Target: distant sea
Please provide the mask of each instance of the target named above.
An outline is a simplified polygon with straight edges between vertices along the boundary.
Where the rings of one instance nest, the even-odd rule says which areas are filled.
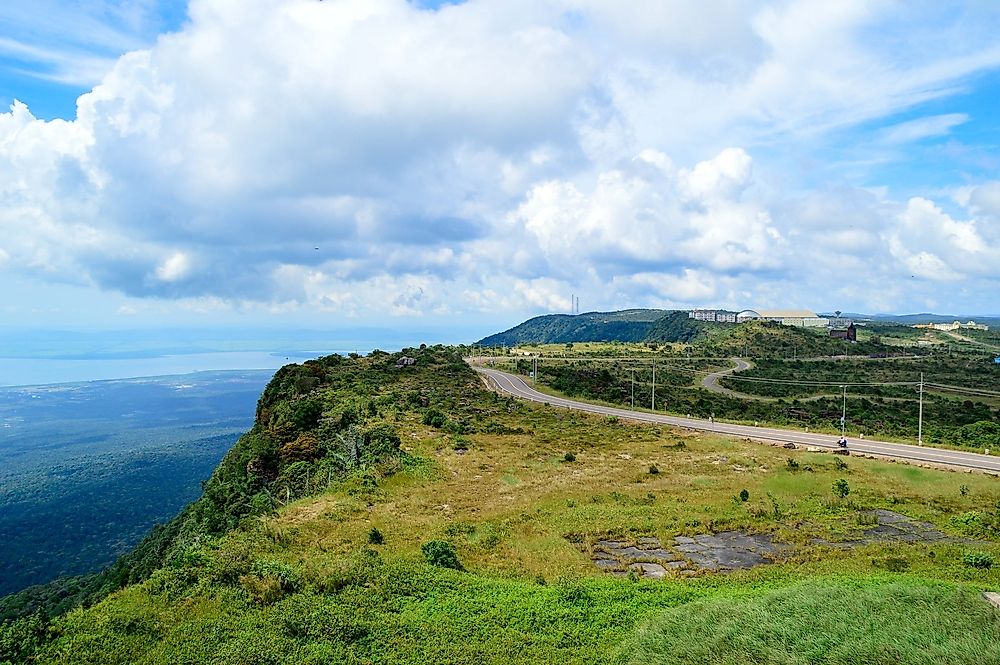
[[[288,363],[295,363],[323,355],[350,352],[342,349],[328,351],[273,353],[253,351],[194,353],[148,357],[124,358],[85,358],[81,359],[43,358],[18,358],[0,357],[0,386],[38,385],[185,374],[204,371],[247,370],[275,370]]]
[[[482,329],[465,330],[459,326],[445,330],[415,331],[378,328],[341,330],[169,329],[99,332],[40,330],[4,330],[0,325],[0,386],[22,386],[166,376],[208,371],[251,370],[275,370],[286,364],[332,354],[367,353],[376,348],[391,352],[422,343],[462,343],[482,336]]]

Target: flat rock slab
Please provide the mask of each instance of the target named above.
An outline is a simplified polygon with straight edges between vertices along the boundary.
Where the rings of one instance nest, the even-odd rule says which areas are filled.
[[[745,569],[771,562],[776,557],[790,550],[790,546],[774,542],[769,534],[749,534],[737,531],[728,531],[715,534],[700,534],[693,537],[678,536],[673,539],[672,545],[665,545],[656,537],[642,537],[631,543],[627,541],[606,539],[595,541],[591,551],[591,557],[597,567],[620,576],[633,572],[644,578],[657,579],[664,577],[668,570],[683,571],[707,570],[711,571]]]
[[[975,542],[962,539],[956,539],[942,532],[933,525],[890,510],[882,509],[877,509],[863,513],[877,519],[878,524],[862,531],[842,544],[853,546],[868,544],[901,542],[918,543],[953,542]],[[835,543],[821,543],[823,544],[836,545]]]
[[[690,575],[695,571],[730,571],[750,568],[771,563],[794,550],[791,545],[774,541],[772,534],[751,534],[739,531],[722,532],[673,537],[672,543],[664,544],[658,538],[646,536],[631,541],[606,539],[596,541],[590,551],[590,556],[597,567],[619,576],[625,576],[632,572],[643,578],[661,579],[671,571]],[[873,543],[962,542],[974,542],[949,536],[930,524],[890,510],[879,509],[865,512],[878,523],[859,531],[845,541],[835,542],[816,537],[811,540],[812,544],[842,549]],[[999,603],[1000,594],[993,594]]]
[[[983,597],[990,603],[996,607],[1000,609],[1000,593],[990,592],[984,592]]]

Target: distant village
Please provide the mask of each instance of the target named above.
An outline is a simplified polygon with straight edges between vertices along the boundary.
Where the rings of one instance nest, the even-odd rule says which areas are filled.
[[[839,316],[839,311],[835,317],[824,317],[808,310],[786,310],[746,309],[738,312],[720,309],[693,309],[688,314],[689,318],[701,321],[738,324],[753,320],[773,321],[784,325],[800,327],[827,328],[831,337],[856,341],[856,326],[853,320]],[[935,323],[917,324],[912,327],[950,332],[963,329],[968,330],[988,330],[989,326],[971,321],[964,323],[956,320],[952,323]]]
[[[988,331],[990,326],[983,324],[978,324],[971,320],[966,323],[962,323],[956,320],[952,323],[938,323],[916,324],[912,327],[944,331],[949,332],[962,329],[969,330],[975,330]]]

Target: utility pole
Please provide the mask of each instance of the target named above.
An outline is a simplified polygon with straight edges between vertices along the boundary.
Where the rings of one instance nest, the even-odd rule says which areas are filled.
[[[533,386],[534,385],[536,384],[537,370],[537,358],[533,358],[532,382]]]
[[[634,382],[635,372],[634,367],[631,371],[631,389],[630,393],[631,397],[631,409],[635,409],[634,390]]]
[[[919,404],[918,427],[918,445],[922,445],[922,426],[923,404],[924,382],[924,376],[922,371],[920,375],[919,394]]]
[[[651,410],[655,411],[655,367],[655,358],[653,359],[652,380],[652,391],[651,406]]]
[[[846,385],[842,386],[843,390],[843,407],[841,421],[841,432],[842,438],[845,437],[846,415]]]

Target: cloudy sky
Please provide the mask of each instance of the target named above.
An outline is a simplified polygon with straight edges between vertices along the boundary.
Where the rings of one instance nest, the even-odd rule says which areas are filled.
[[[5,325],[120,327],[159,324],[426,325],[430,320],[503,327],[538,313],[568,311],[570,294],[579,295],[582,309],[713,306],[1000,314],[1000,8],[991,0],[945,3],[927,0],[753,0],[473,0],[451,3],[386,0],[6,0],[0,7],[0,315]]]

